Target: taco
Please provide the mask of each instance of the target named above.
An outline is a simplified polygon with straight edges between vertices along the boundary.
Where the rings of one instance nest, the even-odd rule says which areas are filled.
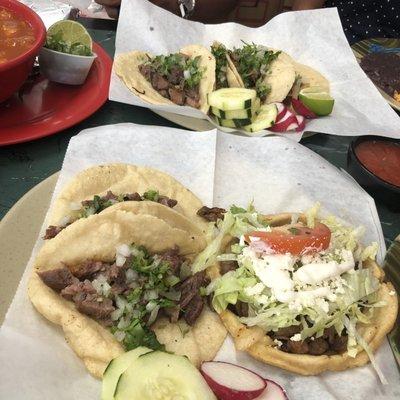
[[[79,173],[63,188],[53,204],[49,217],[49,226],[46,231],[44,238],[51,239],[67,226],[81,218],[85,218],[91,215],[99,213],[106,209],[113,208],[122,203],[129,203],[138,212],[142,211],[157,216],[165,208],[170,208],[186,217],[203,229],[207,225],[195,214],[201,206],[201,201],[191,192],[176,180],[167,174],[151,168],[132,165],[115,163],[91,167]],[[144,204],[133,206],[132,203],[157,203],[163,207],[148,207]],[[179,217],[175,215],[175,219]]]
[[[247,352],[260,361],[303,375],[314,375],[327,371],[338,371],[363,365],[370,360],[384,382],[380,371],[374,362],[373,352],[378,348],[395,323],[398,310],[398,298],[392,285],[384,280],[384,273],[374,260],[377,248],[376,243],[364,248],[360,242],[360,230],[346,226],[333,217],[317,221],[315,208],[305,215],[287,214],[264,216],[258,213],[251,207],[247,210],[233,206],[218,224],[219,232],[213,242],[198,256],[193,265],[193,271],[200,271],[208,267],[213,280],[206,290],[212,298],[212,305],[219,314],[225,326],[234,339],[236,348]]]
[[[239,48],[234,48],[231,51],[221,44],[215,42],[212,48],[212,52],[216,59],[216,80],[217,88],[224,87],[243,87],[257,90],[257,95],[264,104],[284,101],[291,91],[296,82],[299,86],[298,91],[304,87],[317,86],[329,93],[329,82],[324,76],[314,69],[305,65],[298,63],[294,60],[286,53],[282,51],[255,44],[245,44]]]
[[[198,45],[190,45],[181,49],[178,53],[154,56],[142,51],[135,51],[118,55],[114,62],[114,71],[131,91],[148,103],[155,104],[188,105],[208,113],[207,94],[214,90],[215,78],[215,58],[205,47]]]
[[[192,275],[190,269],[191,260],[205,245],[204,237],[195,238],[179,227],[155,216],[120,210],[108,211],[79,220],[62,231],[53,239],[46,242],[37,255],[28,287],[29,298],[39,313],[52,322],[61,326],[67,342],[82,360],[91,374],[100,379],[109,361],[124,352],[142,345],[154,349],[163,349],[187,356],[197,367],[202,361],[214,358],[226,335],[226,331],[217,315],[209,310],[200,289],[208,283],[206,272]]]

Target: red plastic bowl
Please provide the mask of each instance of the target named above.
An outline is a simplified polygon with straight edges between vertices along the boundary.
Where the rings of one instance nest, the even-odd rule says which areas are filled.
[[[13,12],[30,24],[34,31],[36,40],[29,50],[15,58],[7,62],[0,64],[0,102],[4,101],[20,88],[27,78],[32,69],[35,58],[43,45],[46,37],[46,29],[40,17],[33,10],[16,0],[0,0],[0,6]]]

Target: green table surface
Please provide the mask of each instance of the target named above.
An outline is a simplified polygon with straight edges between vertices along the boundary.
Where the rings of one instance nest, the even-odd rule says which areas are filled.
[[[0,218],[2,218],[20,197],[44,179],[61,169],[62,163],[70,138],[84,129],[109,124],[125,122],[132,122],[146,125],[177,126],[147,109],[110,101],[107,101],[97,112],[84,121],[55,135],[31,142],[8,146],[0,148]],[[319,154],[338,167],[346,169],[347,150],[352,138],[319,134],[302,140],[302,144]],[[80,22],[87,26],[94,40],[100,44],[111,57],[114,53],[114,49],[116,25],[115,21],[82,20]],[[400,233],[400,213],[391,211],[382,203],[377,201],[377,208],[381,221],[387,245]]]

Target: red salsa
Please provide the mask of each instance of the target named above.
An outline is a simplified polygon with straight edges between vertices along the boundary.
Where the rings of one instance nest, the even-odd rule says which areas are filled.
[[[355,149],[356,156],[363,165],[371,172],[383,180],[396,186],[400,186],[400,142],[397,142],[374,140],[366,141],[359,144]]]
[[[3,7],[0,7],[0,65],[8,61],[17,57],[25,52],[30,48],[31,48],[35,40],[34,32],[32,27],[15,13]]]

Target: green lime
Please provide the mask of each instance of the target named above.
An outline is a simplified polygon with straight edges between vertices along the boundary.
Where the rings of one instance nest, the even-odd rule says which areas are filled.
[[[63,20],[57,22],[50,26],[47,32],[47,38],[53,37],[57,37],[62,39],[66,43],[70,46],[77,44],[81,44],[87,47],[92,51],[92,40],[89,34],[83,25],[75,21],[67,20]]]
[[[325,116],[331,114],[334,104],[334,100],[323,88],[317,87],[309,87],[301,90],[299,94],[299,100],[307,107],[316,114],[320,116]]]

